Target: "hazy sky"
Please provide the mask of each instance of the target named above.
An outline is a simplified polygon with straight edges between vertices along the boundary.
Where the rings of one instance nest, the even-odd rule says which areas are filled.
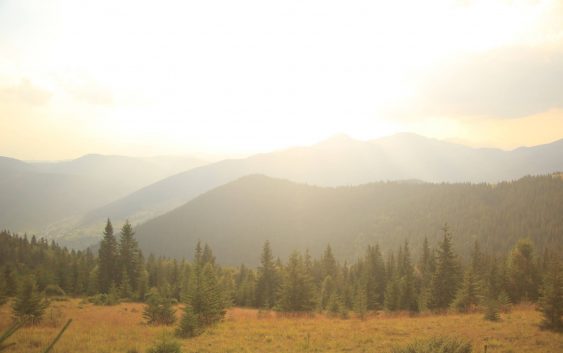
[[[312,143],[339,132],[361,139],[371,139],[403,130],[474,145],[506,148],[546,143],[563,137],[563,0],[403,1],[258,0],[154,1],[0,0],[0,155],[26,159],[69,159],[89,152],[134,155],[175,154],[241,154]]]

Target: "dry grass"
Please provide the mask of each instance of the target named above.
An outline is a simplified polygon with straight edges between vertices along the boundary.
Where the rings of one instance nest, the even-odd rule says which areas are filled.
[[[483,320],[480,313],[461,315],[427,316],[410,317],[406,315],[373,315],[364,321],[356,319],[341,320],[319,316],[280,316],[273,313],[259,313],[255,310],[236,308],[229,311],[224,321],[199,337],[182,341],[183,352],[386,352],[392,345],[405,343],[414,339],[438,335],[447,335],[463,337],[472,341],[477,353],[483,352],[484,343],[488,344],[488,353],[500,352],[551,353],[563,352],[563,335],[539,330],[537,325],[540,320],[539,314],[530,306],[522,306],[503,316],[502,321],[495,323]],[[54,349],[54,353],[100,353],[137,351],[145,352],[159,334],[174,327],[150,327],[142,323],[142,304],[128,303],[110,307],[102,307],[89,304],[80,304],[78,299],[51,304],[57,311],[38,327],[25,328],[14,335],[10,341],[18,344],[7,352],[30,353],[39,352],[56,333],[65,318],[73,318],[74,322]],[[0,310],[0,331],[10,324],[9,305],[4,305]]]

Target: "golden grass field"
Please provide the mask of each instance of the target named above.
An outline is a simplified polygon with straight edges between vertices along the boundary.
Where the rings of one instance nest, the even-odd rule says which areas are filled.
[[[502,315],[502,321],[494,323],[483,320],[481,313],[460,315],[456,314],[419,316],[381,314],[372,316],[363,321],[353,318],[344,320],[317,315],[310,317],[283,317],[274,313],[260,314],[256,310],[235,308],[229,310],[224,321],[196,338],[182,340],[183,352],[387,352],[393,345],[407,343],[414,339],[438,335],[446,335],[467,338],[474,343],[474,352],[483,352],[484,345],[488,344],[488,352],[557,353],[563,352],[563,334],[539,330],[540,315],[530,306],[518,306],[511,313]],[[95,306],[91,304],[81,304],[78,299],[52,303],[47,312],[45,320],[39,326],[22,329],[9,340],[17,344],[6,352],[29,353],[40,352],[56,334],[67,318],[75,320],[52,351],[58,353],[100,353],[137,351],[142,353],[165,331],[173,331],[174,327],[154,327],[143,324],[142,319],[143,304],[125,303],[111,307]],[[0,307],[0,330],[5,329],[11,322],[9,304]]]

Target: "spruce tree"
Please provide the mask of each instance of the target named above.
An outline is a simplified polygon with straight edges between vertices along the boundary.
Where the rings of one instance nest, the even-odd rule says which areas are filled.
[[[153,288],[150,292],[147,297],[146,305],[143,312],[143,316],[148,324],[157,325],[161,324],[164,325],[169,325],[175,322],[176,318],[175,315],[175,311],[172,306],[170,298],[164,298],[159,294],[157,290]]]
[[[280,290],[280,295],[279,308],[283,311],[295,312],[304,311],[310,311],[314,309],[315,305],[315,288],[311,277],[308,272],[302,256],[295,250],[290,256],[287,266],[284,270],[282,284]]]
[[[99,291],[107,294],[112,283],[117,280],[116,271],[118,271],[118,255],[117,242],[113,232],[113,228],[110,220],[108,219],[104,232],[104,236],[100,244],[100,247],[98,253],[98,269],[97,274]]]
[[[25,322],[31,324],[35,324],[40,322],[43,316],[44,312],[48,305],[48,303],[37,289],[35,279],[30,276],[24,279],[12,305],[13,317],[16,322]]]
[[[219,284],[217,280],[214,267],[211,263],[207,263],[204,267],[201,273],[200,290],[201,295],[198,307],[194,307],[194,312],[199,316],[201,324],[205,326],[213,324],[221,320],[225,314],[225,306],[223,296],[221,292]]]
[[[454,300],[451,305],[452,308],[460,312],[467,312],[478,305],[480,301],[480,291],[479,284],[474,274],[472,269],[468,269],[465,274],[463,282],[458,291]]]
[[[276,303],[276,297],[279,285],[278,273],[277,273],[269,241],[265,241],[261,256],[261,265],[257,268],[258,276],[256,286],[256,305],[261,308],[272,308]]]
[[[125,286],[124,279],[127,279],[130,287],[132,291],[137,291],[139,280],[139,263],[142,257],[136,240],[135,241],[134,234],[135,234],[131,225],[127,220],[120,230],[119,251],[119,260],[122,276],[120,276],[120,285]],[[124,277],[125,273],[127,277]]]
[[[353,309],[355,313],[360,319],[364,320],[367,314],[368,309],[367,302],[367,294],[365,289],[363,286],[359,285],[356,289],[354,295],[353,305]]]
[[[15,295],[17,291],[17,287],[18,287],[14,272],[9,264],[5,268],[3,273],[4,277],[5,292],[6,296],[10,297]]]
[[[560,261],[553,259],[552,263],[549,267],[547,272],[544,276],[543,284],[541,288],[538,309],[543,314],[543,320],[541,324],[543,328],[554,330],[563,330],[563,272]]]
[[[459,267],[457,261],[457,259],[452,247],[452,239],[446,224],[442,229],[443,233],[443,239],[438,249],[436,259],[436,269],[432,277],[431,294],[431,308],[436,309],[447,309],[455,297],[459,284]]]
[[[515,303],[525,300],[536,300],[538,296],[538,289],[540,281],[540,277],[537,269],[537,265],[534,256],[534,247],[531,241],[522,239],[516,244],[511,253],[509,260],[509,281],[510,295]]]
[[[196,336],[201,333],[200,321],[198,317],[199,316],[194,313],[192,305],[188,303],[184,306],[183,315],[181,319],[178,327],[176,331],[176,335],[183,338],[187,338]]]

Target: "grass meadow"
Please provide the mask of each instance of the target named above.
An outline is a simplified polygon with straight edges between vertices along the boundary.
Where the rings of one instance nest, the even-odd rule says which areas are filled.
[[[272,312],[266,313],[251,309],[233,308],[229,310],[224,321],[195,338],[182,340],[183,352],[388,352],[393,346],[407,343],[415,339],[441,335],[461,337],[472,341],[476,353],[484,352],[484,345],[488,346],[487,352],[513,353],[554,353],[563,352],[563,334],[539,330],[540,316],[533,306],[516,306],[511,313],[502,315],[502,321],[489,323],[482,318],[482,313],[410,316],[406,314],[390,315],[384,313],[374,314],[363,320],[355,318],[345,319],[331,318],[317,314],[313,316],[285,316]],[[72,324],[52,351],[56,353],[112,353],[145,352],[162,333],[175,330],[173,326],[147,326],[142,319],[143,303],[125,303],[108,307],[86,304],[74,299],[69,301],[53,302],[47,311],[44,321],[39,326],[23,328],[9,340],[17,344],[8,349],[7,353],[29,353],[40,352],[57,333],[67,318],[73,318]],[[3,305],[0,309],[0,331],[9,326],[11,322],[9,305]]]

